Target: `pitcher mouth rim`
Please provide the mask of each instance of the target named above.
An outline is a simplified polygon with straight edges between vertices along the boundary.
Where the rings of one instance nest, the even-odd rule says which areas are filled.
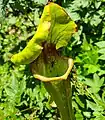
[[[49,82],[61,80],[67,80],[68,77],[72,69],[74,62],[73,64],[73,59],[69,58],[68,59],[68,68],[66,72],[62,75],[58,77],[46,77],[42,75],[38,74],[34,74],[34,76],[35,78],[44,82]]]

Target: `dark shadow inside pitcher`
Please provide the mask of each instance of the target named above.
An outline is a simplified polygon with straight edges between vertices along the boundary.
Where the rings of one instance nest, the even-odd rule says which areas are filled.
[[[46,43],[46,42],[42,44],[43,48],[43,50],[40,56],[32,63],[31,64],[31,69],[33,74],[37,74],[47,77],[57,77],[61,76],[65,74],[68,68],[68,58],[61,56],[60,55],[58,51],[56,49],[55,45],[51,43]]]

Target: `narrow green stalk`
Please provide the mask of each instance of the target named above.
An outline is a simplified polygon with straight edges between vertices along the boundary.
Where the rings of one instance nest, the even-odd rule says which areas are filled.
[[[45,82],[44,84],[46,89],[52,97],[56,104],[59,110],[61,117],[62,120],[74,120],[72,108],[72,97],[71,92],[72,90],[71,85],[69,79],[61,81],[48,82]]]

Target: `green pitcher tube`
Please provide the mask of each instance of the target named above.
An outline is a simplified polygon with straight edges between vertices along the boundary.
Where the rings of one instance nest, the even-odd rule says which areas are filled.
[[[71,58],[67,58],[59,55],[58,53],[52,44],[49,45],[47,44],[48,47],[44,47],[44,48],[41,55],[31,64],[31,69],[33,74],[35,78],[42,81],[43,82],[46,89],[48,91],[52,98],[55,102],[59,110],[60,114],[62,120],[75,120],[74,117],[72,107],[72,89],[71,87],[69,75],[71,70],[73,66],[73,60]],[[53,49],[53,50],[49,52],[49,49]],[[53,61],[53,65],[52,67],[52,63]],[[46,53],[48,54],[45,54]]]

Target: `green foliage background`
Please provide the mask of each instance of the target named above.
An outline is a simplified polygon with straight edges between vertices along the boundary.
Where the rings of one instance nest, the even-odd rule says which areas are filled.
[[[0,3],[0,64],[0,120],[23,120],[27,119],[33,120],[31,119],[38,120],[53,120],[60,119],[56,108],[50,106],[49,96],[41,82],[34,79],[30,71],[30,65],[24,65],[16,66],[11,63],[10,60],[11,55],[18,52],[22,50],[35,33],[42,12],[45,4],[46,4],[47,0],[29,0],[31,1],[25,0],[1,0]],[[66,48],[62,49],[64,55],[68,56],[73,58],[75,63],[71,81],[73,86],[73,104],[76,120],[105,120],[105,76],[104,78],[105,72],[105,0],[61,0],[62,5],[66,10],[73,20],[77,23],[78,27],[78,31],[72,38],[70,42]],[[54,0],[56,2],[60,2],[55,0]]]

